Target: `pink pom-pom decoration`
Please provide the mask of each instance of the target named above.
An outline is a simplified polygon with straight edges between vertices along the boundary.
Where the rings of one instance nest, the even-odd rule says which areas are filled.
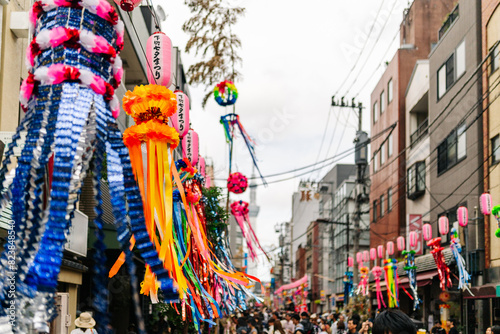
[[[417,232],[413,231],[409,233],[409,242],[410,248],[415,248],[417,246],[418,238]]]
[[[457,217],[459,225],[463,227],[467,226],[468,222],[468,209],[465,207],[462,206],[457,209]]]
[[[375,248],[371,248],[370,251],[370,258],[373,262],[374,261],[377,259],[377,252]]]
[[[361,252],[357,252],[356,255],[356,262],[359,264],[363,263],[362,254]]]
[[[149,83],[169,87],[172,82],[171,68],[172,64],[172,42],[168,36],[161,32],[157,32],[148,38],[146,47],[147,63],[152,65],[147,67],[147,75]]]
[[[363,251],[363,260],[364,262],[368,262],[370,259],[369,251],[368,250],[364,250],[366,251]]]
[[[175,93],[177,101],[177,112],[173,115],[171,117],[172,124],[173,126],[179,134],[182,139],[187,133],[189,129],[189,99],[187,95],[180,90],[176,90]]]
[[[422,230],[423,228],[423,236],[425,241],[428,241],[432,239],[432,226],[429,224],[424,224]]]
[[[246,177],[242,174],[238,172],[230,174],[230,175],[227,181],[228,190],[233,193],[238,194],[242,193],[247,189],[248,185],[248,181]]]
[[[350,268],[354,267],[354,259],[352,257],[348,257],[348,267],[352,267]]]
[[[388,243],[387,241],[387,246],[386,246],[388,254],[389,255],[393,255],[394,253],[394,242],[390,241]]]
[[[194,167],[197,164],[199,156],[199,139],[198,135],[194,130],[190,129],[187,134],[182,140],[182,142],[183,158],[187,158],[191,163]]]
[[[443,216],[438,219],[439,229],[439,231],[441,235],[447,235],[449,231],[449,221],[447,217],[445,216]]]
[[[120,6],[121,9],[127,12],[129,12],[131,11],[139,5],[142,1],[143,0],[114,0],[115,3]]]
[[[480,208],[483,215],[489,215],[491,214],[492,206],[492,198],[490,194],[488,193],[483,193],[480,198]]]
[[[398,251],[402,251],[405,250],[405,238],[401,236],[400,235],[397,239],[397,245]]]
[[[377,248],[377,252],[379,259],[383,259],[384,257],[384,249],[383,245],[379,245]]]

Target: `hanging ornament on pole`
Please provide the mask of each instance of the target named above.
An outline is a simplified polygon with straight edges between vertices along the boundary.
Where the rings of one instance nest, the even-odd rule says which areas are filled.
[[[147,72],[148,82],[151,84],[161,85],[169,88],[172,83],[172,43],[169,37],[162,32],[156,32],[148,38],[146,48],[146,55],[148,62],[147,67],[148,65]]]
[[[380,266],[376,266],[372,268],[372,273],[374,277],[376,286],[377,304],[379,311],[382,307],[386,309],[386,304],[385,304],[382,292],[380,283],[382,274],[382,269]]]
[[[115,3],[120,6],[120,7],[123,11],[130,12],[138,6],[139,6],[142,1],[143,0],[114,0]]]
[[[442,252],[445,248],[441,246],[441,237],[436,237],[438,238],[430,239],[426,244],[432,249],[431,252],[434,258],[438,272],[440,284],[441,289],[444,291],[452,286],[450,270],[446,263],[444,256]],[[424,235],[425,237],[425,230]]]
[[[183,138],[188,133],[189,129],[189,116],[190,110],[189,99],[187,95],[180,90],[176,90],[175,93],[177,100],[177,112],[171,116],[172,125],[176,130],[179,134],[180,138]]]
[[[227,185],[229,192],[235,193],[236,194],[240,194],[244,192],[247,189],[248,185],[248,179],[242,174],[238,172],[235,172],[230,175],[227,181]]]
[[[459,275],[459,279],[458,288],[462,290],[467,289],[472,296],[474,296],[467,286],[470,280],[470,275],[467,271],[465,259],[462,257],[461,253],[462,249],[458,235],[458,232],[456,228],[452,228],[451,233],[451,240],[450,247],[454,256],[457,266]]]
[[[419,306],[422,301],[420,299],[418,295],[418,291],[416,270],[417,268],[415,264],[415,251],[413,248],[417,247],[418,237],[416,231],[411,231],[408,238],[409,250],[403,250],[402,254],[405,258],[405,264],[404,269],[407,273],[409,281],[409,285],[412,293],[413,307],[413,311],[417,310]]]
[[[183,137],[182,141],[182,145],[183,157],[189,160],[192,165],[196,165],[198,161],[199,155],[199,138],[197,133],[193,130],[189,128],[187,135]]]
[[[238,97],[238,91],[234,83],[228,80],[226,80],[214,86],[214,96],[215,100],[219,105],[224,107],[235,104]]]

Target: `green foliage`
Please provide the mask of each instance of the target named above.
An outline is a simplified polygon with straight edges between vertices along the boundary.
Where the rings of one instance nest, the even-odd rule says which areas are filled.
[[[220,201],[223,195],[222,192],[222,188],[217,187],[203,188],[203,194],[207,200],[205,208],[205,216],[207,224],[207,237],[211,243],[217,243],[217,238],[227,226],[226,223],[228,215],[224,208],[220,205]]]
[[[159,320],[162,319],[166,319],[170,328],[170,333],[174,334],[179,333],[190,334],[194,334],[198,333],[195,328],[193,321],[190,321],[189,318],[184,322],[180,313],[181,309],[180,304],[177,304],[179,315],[172,305],[164,303],[159,303],[155,305],[154,310],[155,317],[154,318]],[[190,308],[186,307],[186,312],[189,313],[189,309]]]

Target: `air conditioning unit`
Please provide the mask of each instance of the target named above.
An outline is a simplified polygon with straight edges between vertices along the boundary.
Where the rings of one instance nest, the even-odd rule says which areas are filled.
[[[11,12],[10,23],[10,30],[15,34],[17,38],[28,38],[29,36],[29,16],[28,12],[20,11],[13,11],[15,12]],[[0,0],[1,1],[7,1],[5,0]]]

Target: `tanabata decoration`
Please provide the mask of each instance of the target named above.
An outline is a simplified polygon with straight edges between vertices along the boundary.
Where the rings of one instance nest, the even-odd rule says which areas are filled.
[[[142,1],[140,0],[114,0],[116,4],[120,6],[121,9],[127,12],[129,12],[136,8],[138,6],[139,6]]]
[[[188,133],[189,127],[189,111],[190,113],[189,104],[189,99],[187,95],[180,90],[176,90],[175,93],[177,100],[177,112],[171,116],[172,125],[176,130],[179,134],[179,137],[182,138]]]
[[[399,283],[397,271],[397,259],[385,259],[384,262],[385,282],[386,280],[388,299],[389,300],[388,307],[393,308],[399,307]]]
[[[360,281],[358,285],[358,286],[357,294],[361,294],[366,297],[369,293],[369,283],[368,285],[369,273],[370,273],[369,268],[365,266],[361,266],[359,270],[360,272]]]
[[[443,216],[438,219],[438,223],[439,231],[441,235],[447,235],[449,231],[449,221],[447,217],[445,216]]]
[[[488,193],[483,193],[480,198],[480,208],[483,215],[487,215],[491,214],[492,208],[492,198],[490,194]]]
[[[451,241],[450,246],[451,250],[456,262],[459,275],[459,279],[458,288],[461,289],[466,289],[473,295],[469,289],[468,284],[471,278],[469,273],[467,272],[465,259],[462,257],[461,252],[462,249],[460,244],[460,240],[458,236],[458,232],[456,228],[452,228],[451,233]]]
[[[370,260],[375,261],[377,258],[377,250],[375,248],[371,248],[370,251]]]
[[[344,282],[344,303],[347,305],[349,303],[349,299],[353,288],[353,272],[349,271],[346,271],[344,277],[343,284]]]
[[[236,101],[238,97],[238,92],[233,82],[226,80],[214,86],[214,97],[216,101],[219,105],[224,107],[226,106],[233,105]]]
[[[253,229],[248,215],[249,211],[248,207],[249,205],[248,203],[240,200],[232,203],[231,206],[231,213],[235,218],[242,232],[243,237],[246,241],[246,242],[251,259],[254,261],[257,259],[257,255],[256,248],[260,249],[264,253],[268,260],[269,260],[267,253],[263,250],[257,237]]]
[[[177,298],[173,282],[159,259],[158,254],[148,236],[143,216],[140,194],[131,169],[128,153],[115,119],[119,112],[119,103],[113,92],[120,84],[123,72],[121,59],[118,55],[123,47],[124,26],[111,4],[103,0],[68,1],[64,0],[42,0],[35,2],[30,11],[29,20],[33,37],[27,51],[28,76],[21,86],[21,104],[26,113],[8,148],[0,174],[2,209],[11,202],[14,239],[2,256],[0,271],[0,325],[2,333],[37,331],[49,332],[48,323],[56,317],[55,297],[64,247],[80,191],[91,161],[94,186],[97,202],[95,224],[96,236],[93,275],[94,316],[99,333],[109,333],[107,276],[103,224],[101,179],[106,160],[108,182],[118,238],[122,249],[127,254],[126,258],[139,332],[144,334],[144,326],[140,312],[135,267],[129,247],[130,234],[134,234],[140,255],[151,267],[161,283],[161,288],[167,300]],[[14,149],[19,145],[22,132],[26,134],[25,145],[14,169],[12,160]],[[15,271],[15,293],[8,293],[12,271]],[[47,170],[52,170],[51,182],[46,183],[44,177]],[[17,321],[14,327],[9,321],[9,316],[14,316]],[[15,312],[8,309],[15,300]]]
[[[242,174],[238,172],[237,172],[230,174],[227,180],[227,187],[229,191],[236,194],[240,194],[244,192],[247,189],[248,185],[248,179]]]
[[[379,259],[383,259],[385,257],[384,254],[384,249],[383,245],[379,245],[378,247],[377,245],[377,254]]]
[[[500,238],[500,205],[496,205],[498,206],[494,206],[491,211],[491,214],[493,214],[497,221],[497,229],[495,232],[495,236],[498,238]]]
[[[264,185],[268,185],[267,184],[259,169],[255,155],[255,142],[248,134],[241,123],[239,115],[232,113],[222,116],[220,121],[224,128],[226,139],[228,143],[232,144],[235,132],[238,130],[244,140],[247,147],[251,156],[253,163],[259,174],[262,180]],[[229,161],[232,162],[232,153],[230,149],[229,157]]]
[[[182,140],[182,150],[183,158],[188,159],[193,166],[197,164],[199,157],[199,138],[197,133],[193,129],[189,129],[189,130]]]
[[[416,277],[416,270],[417,268],[415,264],[415,250],[402,250],[402,254],[405,258],[405,264],[404,269],[407,273],[410,287],[412,293],[413,305],[413,311],[417,310],[421,301],[418,295],[418,289]]]
[[[146,55],[149,66],[148,65],[147,75],[149,84],[161,85],[167,88],[172,84],[172,43],[169,37],[162,32],[158,31],[149,37],[146,46]],[[137,0],[114,0],[117,1],[139,1]]]
[[[434,258],[438,272],[439,279],[440,283],[440,286],[443,291],[452,286],[450,270],[445,261],[444,254],[441,252],[445,249],[441,245],[441,237],[436,237],[438,238],[430,239],[426,244],[432,249],[431,252]]]
[[[468,222],[468,210],[466,207],[462,206],[457,209],[457,219],[460,226],[465,227],[467,226]]]
[[[380,284],[382,273],[382,269],[380,266],[376,266],[372,268],[372,273],[374,277],[376,286],[377,304],[379,311],[382,307],[386,309],[386,304],[385,304]]]

